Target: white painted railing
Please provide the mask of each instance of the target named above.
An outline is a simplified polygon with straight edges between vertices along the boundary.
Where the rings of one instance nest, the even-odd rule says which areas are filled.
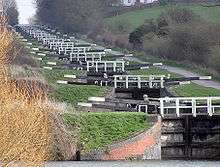
[[[101,61],[103,56],[107,55],[106,54],[105,52],[90,52],[80,53],[76,52],[78,53],[70,53],[70,61],[75,61],[73,60],[78,61],[86,61],[84,62],[90,61],[94,61],[92,62],[97,61]]]
[[[160,113],[163,118],[165,115],[174,114],[178,117],[179,117],[182,115],[187,115],[192,114],[195,118],[197,115],[206,114],[212,116],[216,111],[220,111],[220,97],[183,97],[171,98],[168,97],[164,98],[160,98]]]
[[[145,88],[164,88],[164,78],[167,76],[163,75],[152,75],[148,76],[142,75],[115,75],[114,78],[114,87],[117,88],[140,88],[138,89]]]
[[[120,71],[125,71],[125,62],[123,61],[95,61],[97,62],[93,61],[87,61],[87,70],[88,72],[92,70],[97,72],[102,71],[108,72],[109,71],[115,71],[113,72]]]

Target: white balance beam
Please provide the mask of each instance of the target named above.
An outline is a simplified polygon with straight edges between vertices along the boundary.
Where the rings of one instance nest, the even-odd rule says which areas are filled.
[[[39,48],[32,48],[33,51],[39,51]]]
[[[89,96],[88,101],[99,102],[105,102],[105,98],[103,97],[90,97]]]
[[[202,76],[198,78],[201,80],[211,80],[212,78],[212,76]]]
[[[76,79],[76,75],[64,75],[64,78],[69,78]]]
[[[29,52],[32,54],[36,54],[37,53],[33,51]]]
[[[25,39],[20,40],[23,42],[27,42],[29,40]]]
[[[153,63],[153,66],[162,66],[164,64],[162,63]]]
[[[147,66],[144,66],[146,67],[140,67],[141,70],[145,69],[149,69],[151,67]]]
[[[179,85],[184,85],[191,84],[191,81],[182,81],[184,82],[179,82]]]
[[[34,45],[32,43],[28,42],[27,45],[32,46],[30,45]]]
[[[52,70],[54,69],[52,67],[48,67],[46,66],[44,67],[43,68],[43,69]]]
[[[58,80],[57,83],[60,84],[68,84],[68,81]]]
[[[78,103],[78,106],[84,107],[88,107],[92,108],[92,103]]]
[[[105,52],[111,52],[113,50],[111,49],[104,49]]]
[[[56,66],[58,64],[55,62],[47,62],[47,65],[51,65]]]
[[[36,58],[36,60],[40,61],[44,60],[41,58]]]
[[[46,54],[44,53],[39,53],[36,55],[41,56],[46,56]]]

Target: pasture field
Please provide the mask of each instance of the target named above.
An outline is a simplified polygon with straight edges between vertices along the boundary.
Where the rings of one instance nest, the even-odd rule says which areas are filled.
[[[188,85],[185,85],[175,86],[170,89],[178,96],[195,97],[213,96],[220,96],[220,90],[216,90],[218,89],[204,87],[193,83],[192,83]]]
[[[106,23],[107,27],[111,27],[115,25],[120,22],[123,23],[123,22],[127,22],[128,27],[127,32],[129,33],[133,31],[136,28],[143,24],[147,20],[159,18],[157,17],[163,12],[165,11],[172,6],[168,5],[166,6],[148,7],[148,8],[137,10],[125,13],[124,14],[109,18],[106,18],[105,21],[105,25]],[[189,8],[204,19],[211,22],[220,23],[220,6],[212,7],[206,7],[202,6],[199,4],[193,4],[189,5],[179,5],[180,7]]]

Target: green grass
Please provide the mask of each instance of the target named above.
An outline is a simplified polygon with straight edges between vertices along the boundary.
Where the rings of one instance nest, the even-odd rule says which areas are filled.
[[[146,114],[142,113],[83,113],[78,120],[76,115],[66,114],[64,116],[65,121],[68,125],[72,125],[74,127],[79,126],[80,128],[80,132],[81,142],[83,146],[83,150],[84,152],[88,152],[95,149],[99,149],[104,148],[109,145],[112,144],[117,141],[122,141],[120,140],[126,139],[133,134],[145,130],[143,129],[148,129],[151,125],[150,121]]]
[[[176,67],[188,70],[195,73],[200,74],[198,75],[212,76],[212,79],[215,81],[220,82],[220,75],[218,73],[211,71],[205,67],[194,64],[191,62],[184,61],[182,62],[178,62],[173,60],[163,59],[162,59],[158,57],[148,55],[140,53],[136,52],[138,53],[135,53],[136,57],[146,62],[152,62],[152,63],[156,62],[160,62],[164,64],[169,66]]]
[[[65,74],[70,75],[81,75],[85,73],[85,71],[69,70],[53,69],[55,70],[43,70],[43,74],[45,77],[48,83],[52,85],[53,86],[53,90],[50,94],[50,96],[55,98],[56,100],[69,103],[75,105],[79,102],[86,102],[88,99],[88,97],[95,96],[104,96],[109,89],[110,88],[90,85],[60,85],[56,84],[56,81],[59,80],[65,80],[64,76]]]
[[[71,70],[58,69],[54,69],[52,70],[42,70],[43,74],[48,82],[51,83],[56,83],[57,80],[61,80],[64,79],[64,75],[81,75],[85,74],[85,71]]]
[[[104,96],[107,93],[108,89],[107,87],[102,87],[90,85],[57,85],[51,95],[53,97],[57,100],[62,102],[66,102],[68,103],[76,106],[78,102],[87,102],[88,98],[93,96],[98,97]]]
[[[161,69],[157,67],[152,67],[148,69],[138,70],[133,70],[129,71],[129,74],[134,75],[166,75],[166,77],[169,73],[172,77],[178,76],[175,74],[171,73],[166,70]]]
[[[108,26],[115,25],[120,21],[125,22],[125,21],[128,22],[129,26],[128,32],[130,32],[144,23],[146,19],[153,19],[158,17],[165,8],[163,7],[154,7],[152,8],[148,8],[143,10],[139,10],[125,13],[125,14],[120,15],[110,18],[105,19],[107,27]]]
[[[49,96],[59,101],[68,103],[76,106],[78,102],[86,102],[90,96],[104,96],[107,92],[110,89],[106,87],[103,87],[87,85],[62,85],[56,84],[57,80],[68,80],[63,76],[66,75],[83,75],[87,73],[84,71],[73,70],[67,69],[57,69],[49,70],[41,69],[41,72],[47,81],[51,86],[51,91],[49,92]],[[49,57],[43,57],[43,61],[38,63],[42,66],[45,66],[47,61],[55,61],[60,64],[60,61],[53,59],[55,58]],[[36,41],[34,45],[37,45]],[[35,41],[30,41],[33,42]]]
[[[173,92],[178,96],[194,97],[198,97],[213,96],[220,96],[220,90],[217,90],[213,88],[209,88],[205,87],[192,83],[188,85],[185,85],[175,86],[171,88],[172,92]]]
[[[125,21],[129,24],[128,28],[128,32],[132,32],[133,30],[141,25],[146,21],[144,20],[154,19],[158,18],[159,15],[167,9],[170,7],[168,6],[158,6],[160,7],[155,7],[142,9],[125,13],[124,14],[109,18],[108,17],[105,21],[105,24],[108,26],[117,25],[117,23],[121,21]],[[181,7],[189,8],[190,9],[203,18],[208,21],[213,22],[220,22],[220,6],[212,7],[204,7],[198,4],[196,5],[181,5]]]

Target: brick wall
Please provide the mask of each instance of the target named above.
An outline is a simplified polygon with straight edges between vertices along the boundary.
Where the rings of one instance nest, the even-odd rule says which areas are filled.
[[[161,120],[159,117],[158,120],[151,129],[145,131],[127,140],[112,145],[103,150],[100,150],[92,152],[91,153],[86,155],[82,155],[82,160],[129,160],[136,159],[140,160],[151,159],[161,159],[161,145],[160,141],[161,135]]]

